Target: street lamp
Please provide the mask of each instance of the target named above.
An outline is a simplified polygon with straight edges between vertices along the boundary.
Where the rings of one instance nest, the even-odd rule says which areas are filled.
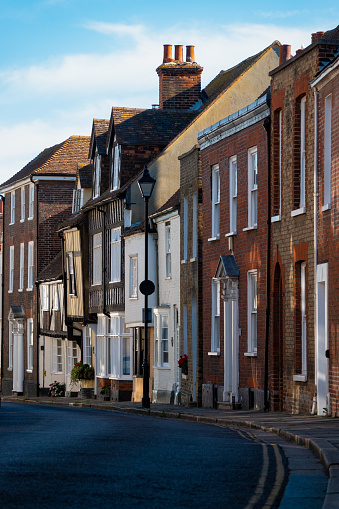
[[[145,165],[142,177],[138,180],[138,184],[140,191],[145,203],[145,212],[144,216],[145,226],[145,279],[139,284],[140,292],[145,296],[144,323],[144,345],[143,374],[143,389],[142,406],[145,408],[150,408],[149,387],[149,374],[148,351],[148,296],[154,293],[155,287],[153,282],[148,279],[148,202],[152,194],[156,181],[156,180],[151,177],[148,170],[147,165]]]

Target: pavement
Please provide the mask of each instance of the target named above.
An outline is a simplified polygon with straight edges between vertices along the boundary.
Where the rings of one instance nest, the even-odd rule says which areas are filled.
[[[139,402],[117,402],[94,399],[83,400],[79,398],[56,397],[54,398],[48,397],[30,398],[17,396],[15,397],[2,397],[2,401],[83,407],[111,411],[115,411],[140,414],[166,418],[178,418],[185,420],[211,424],[244,426],[248,428],[274,433],[286,440],[303,446],[311,450],[321,461],[329,478],[323,509],[339,509],[339,418],[311,415],[291,415],[279,412],[261,412],[253,411],[209,409],[205,408],[177,406],[166,404],[151,404],[151,409],[144,409]]]

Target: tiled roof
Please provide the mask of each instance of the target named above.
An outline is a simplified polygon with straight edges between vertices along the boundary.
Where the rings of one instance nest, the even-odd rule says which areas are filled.
[[[276,46],[277,48],[281,45],[278,41],[274,41],[272,44],[260,52],[244,60],[235,66],[227,70],[223,70],[204,88],[203,93],[207,99],[202,108],[204,108],[217,97],[222,93],[243,74],[248,70],[270,49]]]
[[[91,188],[92,186],[92,177],[93,165],[91,164],[87,164],[79,168],[78,171],[81,188],[86,189]]]
[[[167,110],[153,109],[141,110],[117,107],[113,107],[110,127],[111,129],[113,120],[118,143],[123,144],[152,145],[156,145],[165,146],[191,122],[197,115],[198,111]]]
[[[93,151],[95,146],[98,150],[98,154],[106,154],[106,140],[108,132],[110,121],[105,119],[93,119],[92,131],[90,147],[89,154],[89,159],[93,159],[94,155]]]
[[[38,281],[48,281],[52,280],[61,279],[62,277],[63,272],[62,263],[62,252],[60,251],[55,257],[40,273],[38,277]]]
[[[339,39],[339,24],[337,27],[331,30],[326,31],[324,35],[323,34],[322,39],[327,40],[334,40],[338,41]]]
[[[83,136],[72,136],[59,144],[44,150],[36,157],[17,173],[0,186],[3,187],[33,175],[45,174],[58,175],[76,175],[77,167],[78,163],[86,164],[88,161],[88,154],[90,138]]]
[[[160,215],[166,211],[176,208],[178,208],[180,204],[180,187],[167,201],[164,205],[160,207],[157,211],[150,216],[151,217],[156,217]]]

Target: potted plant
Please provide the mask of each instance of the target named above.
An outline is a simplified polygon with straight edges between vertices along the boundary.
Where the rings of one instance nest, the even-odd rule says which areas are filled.
[[[104,401],[109,401],[110,399],[110,385],[103,385],[101,388],[100,393],[103,397]]]
[[[49,395],[53,397],[58,397],[65,396],[66,385],[63,383],[56,381],[52,382],[54,383],[49,384],[50,389],[49,390]]]
[[[81,361],[77,362],[71,371],[71,383],[75,384],[81,380],[82,387],[87,388],[93,388],[94,386],[93,382],[89,383],[83,381],[94,381],[94,368],[88,364]]]
[[[188,375],[188,356],[189,355],[185,354],[183,356],[181,355],[179,360],[178,361],[179,368],[182,370],[182,375]]]

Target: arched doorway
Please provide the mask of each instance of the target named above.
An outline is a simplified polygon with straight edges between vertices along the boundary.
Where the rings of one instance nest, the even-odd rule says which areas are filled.
[[[283,411],[283,373],[284,359],[283,336],[283,302],[282,279],[280,266],[278,262],[275,267],[274,277],[273,298],[273,330],[272,353],[272,396],[271,400],[272,404],[272,410],[277,411]]]

